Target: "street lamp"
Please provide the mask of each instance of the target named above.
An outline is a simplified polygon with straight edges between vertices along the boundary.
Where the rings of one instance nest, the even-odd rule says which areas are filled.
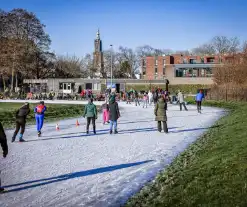
[[[113,45],[112,44],[110,45],[111,49],[111,90],[112,88],[112,83],[113,85],[112,80],[113,73],[112,68],[113,70],[112,65],[112,58],[113,48],[112,47]]]

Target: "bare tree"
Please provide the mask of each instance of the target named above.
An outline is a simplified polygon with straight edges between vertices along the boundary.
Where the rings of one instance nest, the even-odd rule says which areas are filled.
[[[237,37],[229,38],[225,36],[215,36],[212,40],[212,44],[217,54],[219,54],[224,55],[222,54],[237,53],[235,52],[239,51],[240,42],[238,38]]]
[[[194,48],[192,49],[192,53],[195,55],[203,55],[201,56],[206,55],[211,55],[215,54],[215,50],[213,45],[211,44],[204,44],[196,48]]]
[[[83,76],[86,77],[85,74],[85,70],[83,74],[83,60],[81,60],[77,57],[75,56],[69,57],[71,56],[59,56],[56,58],[55,65],[56,77],[69,78],[79,78]]]
[[[123,60],[128,62],[131,68],[130,77],[135,79],[136,78],[135,73],[136,75],[139,71],[140,63],[138,59],[138,57],[134,51],[130,48],[124,47],[120,46],[122,47],[119,47],[119,52],[121,55],[123,59]]]

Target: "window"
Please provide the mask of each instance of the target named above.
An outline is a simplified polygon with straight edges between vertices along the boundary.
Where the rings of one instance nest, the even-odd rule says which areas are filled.
[[[157,72],[157,68],[155,68],[155,74],[157,74],[158,70]]]
[[[71,84],[69,82],[67,86],[68,90],[71,90]]]
[[[158,60],[156,58],[155,62],[155,66],[159,65],[158,64]]]
[[[183,60],[184,65],[185,64],[187,64],[187,61],[185,57]]]
[[[165,75],[165,66],[163,69],[163,75]]]
[[[201,57],[201,63],[204,63],[204,59],[205,58]]]

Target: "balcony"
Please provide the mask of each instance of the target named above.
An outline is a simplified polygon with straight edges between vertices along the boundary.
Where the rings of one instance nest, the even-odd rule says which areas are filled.
[[[174,64],[174,66],[176,69],[183,68],[209,68],[216,67],[220,65],[221,65],[223,64],[211,63],[191,63],[193,64],[189,63],[184,63],[180,64]]]

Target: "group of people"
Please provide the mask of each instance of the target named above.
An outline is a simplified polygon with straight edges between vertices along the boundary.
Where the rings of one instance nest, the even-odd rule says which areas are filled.
[[[167,95],[161,94],[159,93],[157,96],[157,100],[154,101],[153,93],[149,91],[149,94],[145,93],[143,99],[143,108],[147,106],[148,102],[150,105],[153,101],[155,103],[154,112],[155,117],[155,121],[157,121],[157,128],[159,132],[164,131],[164,133],[168,133],[167,120],[167,113],[166,115],[167,107],[167,101],[168,103]],[[118,134],[117,126],[117,122],[120,116],[120,112],[118,104],[116,100],[115,94],[111,94],[109,97],[101,107],[103,116],[103,124],[110,123],[109,132],[110,134],[115,133],[113,134]],[[29,103],[26,103],[18,109],[16,113],[16,128],[13,134],[12,138],[12,142],[14,142],[19,131],[20,131],[19,138],[19,142],[25,142],[23,135],[25,131],[26,119],[30,111]],[[88,104],[85,105],[83,117],[86,118],[87,123],[86,126],[86,133],[89,134],[89,127],[92,122],[93,130],[94,134],[96,134],[96,119],[98,118],[98,114],[96,106],[93,102],[93,98],[89,98]],[[47,109],[43,100],[34,109],[37,130],[38,136],[41,136],[41,130],[43,126],[45,112]],[[0,121],[0,142],[3,152],[4,159],[8,153],[8,148],[6,136],[2,125]],[[196,99],[198,113],[201,113],[201,104],[204,97],[203,91],[201,90],[196,94],[195,101]],[[186,111],[188,110],[185,104],[184,96],[180,90],[177,96],[181,111],[183,106]],[[4,190],[1,186],[1,178],[0,180],[0,192],[3,192]],[[138,102],[139,103],[137,95],[135,100],[136,106]]]
[[[109,102],[107,99],[105,102],[102,106],[103,118],[103,124],[110,123],[110,127],[109,132],[111,135],[112,133],[116,134],[118,133],[117,126],[117,121],[120,116],[120,112],[119,109],[117,101],[116,103],[116,98],[114,94],[112,94],[109,98]],[[93,99],[89,99],[89,101],[87,105],[85,107],[83,117],[87,119],[86,129],[86,133],[89,134],[89,127],[92,121],[94,135],[95,133],[96,135],[96,124],[95,122],[98,117],[97,113],[97,109],[95,104],[93,104]]]

